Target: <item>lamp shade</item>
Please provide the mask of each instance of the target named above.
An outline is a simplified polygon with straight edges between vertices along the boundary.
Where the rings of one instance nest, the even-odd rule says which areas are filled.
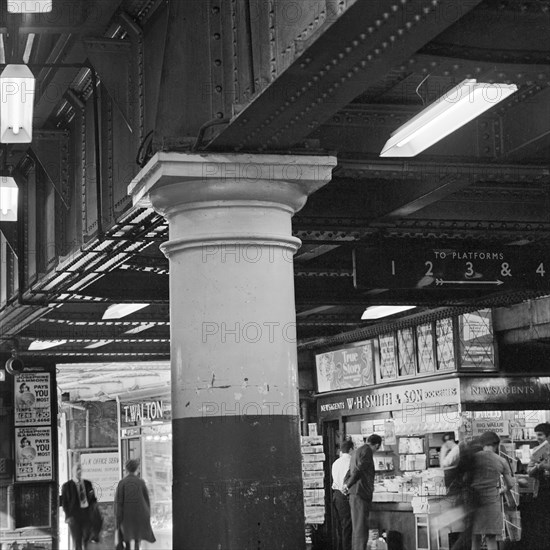
[[[53,8],[53,0],[8,0],[7,4],[8,12],[11,13],[44,13],[51,12]]]
[[[12,177],[4,176],[0,176],[0,221],[17,221],[18,188],[16,182]]]
[[[380,155],[382,157],[413,157],[475,118],[516,91],[518,87],[514,84],[484,83],[479,83],[474,79],[466,79],[450,90],[437,100],[391,134],[390,139],[386,142]]]
[[[119,304],[114,304],[109,306],[105,311],[102,317],[103,320],[116,319],[122,318],[148,306],[148,303],[123,303]]]
[[[0,143],[30,143],[32,139],[32,129],[35,85],[34,75],[26,65],[14,64],[8,64],[0,76]]]
[[[380,306],[372,306],[367,308],[360,319],[364,320],[370,320],[382,318],[416,308],[418,306],[400,306],[382,305]]]

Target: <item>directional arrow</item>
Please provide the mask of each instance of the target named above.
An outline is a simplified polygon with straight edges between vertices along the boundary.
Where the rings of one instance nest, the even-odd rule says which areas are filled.
[[[499,286],[505,283],[500,280],[490,281],[478,281],[480,280],[464,281],[450,280],[436,279],[436,286],[439,286],[447,284],[460,285],[495,285]]]

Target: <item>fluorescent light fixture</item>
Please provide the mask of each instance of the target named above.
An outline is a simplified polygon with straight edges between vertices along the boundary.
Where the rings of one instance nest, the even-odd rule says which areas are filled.
[[[45,350],[51,348],[67,343],[67,340],[48,340],[50,341],[42,340],[35,340],[29,345],[28,350],[33,351]]]
[[[100,340],[96,342],[88,345],[83,349],[93,349],[101,347],[113,342],[113,340]]]
[[[6,63],[5,58],[5,54],[4,35],[2,34],[0,34],[0,64],[4,65]]]
[[[7,176],[0,176],[0,221],[17,221],[18,188],[14,178]]]
[[[8,64],[0,76],[0,143],[30,143],[32,139],[32,127],[34,102],[35,80],[33,75],[28,66],[19,64]]]
[[[53,0],[8,0],[8,13],[47,13],[52,11],[53,7]]]
[[[103,320],[114,319],[119,319],[142,309],[148,306],[148,303],[125,303],[123,304],[114,304],[108,307],[105,311],[102,318]]]
[[[123,333],[125,334],[136,334],[144,331],[155,326],[155,323],[151,322],[152,323],[143,323],[134,328],[128,330]]]
[[[416,308],[418,306],[395,306],[384,305],[380,306],[374,306],[368,307],[362,315],[361,320],[367,320],[378,319],[384,317],[392,315]]]
[[[35,33],[28,33],[25,48],[23,55],[23,61],[26,65],[29,62],[35,37]]]
[[[466,79],[460,83],[391,134],[390,139],[386,142],[380,155],[382,157],[411,157],[418,154],[464,125],[509,96],[518,89],[515,84],[486,83],[478,82],[474,79]]]

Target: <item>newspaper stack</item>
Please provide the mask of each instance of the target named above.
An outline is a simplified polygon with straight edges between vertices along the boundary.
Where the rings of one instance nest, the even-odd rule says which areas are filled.
[[[305,520],[305,524],[323,524],[325,515],[324,467],[325,455],[323,451],[322,436],[301,436],[302,462],[302,469],[304,489],[304,498]]]
[[[531,461],[535,462],[548,461],[550,457],[550,445],[547,440],[543,442],[543,443],[531,450]]]

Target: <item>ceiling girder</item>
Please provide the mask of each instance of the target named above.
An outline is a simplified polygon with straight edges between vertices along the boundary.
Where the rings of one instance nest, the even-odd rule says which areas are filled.
[[[131,132],[137,132],[139,125],[139,109],[138,100],[139,96],[138,77],[138,62],[139,54],[133,41],[127,40],[102,38],[87,38],[83,40],[86,52],[89,59],[114,103],[118,109],[126,125]]]
[[[390,68],[404,62],[424,45],[478,4],[482,0],[472,0],[466,3],[455,0],[445,0],[435,3],[430,0],[415,0],[391,6],[387,3],[358,0],[341,15],[262,93],[245,108],[208,145],[207,150],[243,150],[284,149],[301,141],[316,127],[382,78]],[[296,90],[291,95],[288,90]],[[370,26],[364,22],[372,22]]]

